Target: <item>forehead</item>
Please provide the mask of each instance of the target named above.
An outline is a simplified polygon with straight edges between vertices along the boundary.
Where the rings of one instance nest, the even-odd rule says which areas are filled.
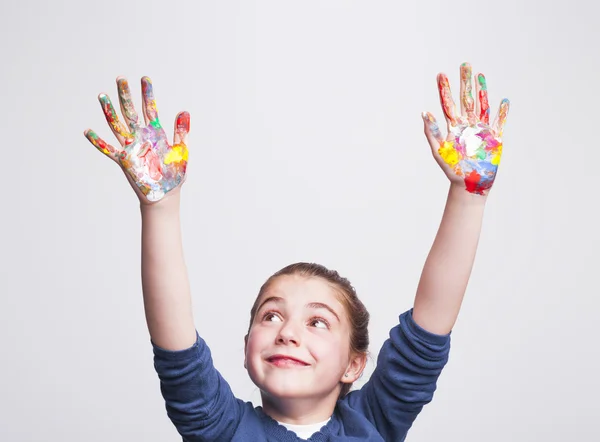
[[[343,305],[340,301],[340,293],[324,279],[317,277],[308,277],[297,275],[285,275],[276,278],[269,286],[261,296],[259,303],[269,297],[280,297],[287,303],[303,303],[318,302],[325,303],[338,312],[343,313],[344,309]]]

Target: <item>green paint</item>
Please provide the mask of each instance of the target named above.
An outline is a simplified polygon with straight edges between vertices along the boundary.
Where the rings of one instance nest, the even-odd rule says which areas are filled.
[[[485,77],[481,74],[478,75],[478,80],[480,87],[481,90],[486,91],[487,91],[487,87]]]

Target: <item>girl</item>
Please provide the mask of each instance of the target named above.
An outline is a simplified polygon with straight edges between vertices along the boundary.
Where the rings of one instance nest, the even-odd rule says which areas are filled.
[[[195,330],[188,278],[183,256],[179,221],[180,189],[185,180],[188,155],[187,142],[191,117],[185,111],[176,116],[173,146],[169,142],[158,118],[151,80],[142,77],[144,125],[133,105],[126,79],[117,78],[120,105],[125,121],[121,123],[107,95],[98,96],[107,120],[121,147],[115,149],[89,130],[84,133],[91,143],[120,165],[140,201],[142,225],[142,281],[145,311],[162,392],[170,418],[185,441],[372,441],[403,441],[418,413],[432,399],[438,377],[448,358],[451,329],[456,321],[475,257],[487,195],[493,184],[502,151],[501,137],[509,105],[504,99],[494,123],[490,126],[486,81],[481,73],[475,78],[477,102],[472,95],[471,66],[465,63],[461,67],[460,114],[456,111],[446,74],[438,74],[438,87],[449,134],[444,138],[431,113],[422,114],[425,133],[435,159],[451,182],[442,222],[423,270],[412,309],[402,314],[380,351],[374,373],[362,389],[349,392],[352,383],[362,375],[366,360],[369,315],[348,280],[320,265],[304,263],[291,264],[270,277],[261,288],[253,306],[245,342],[245,368],[261,392],[262,408],[236,398],[213,364],[208,346]]]

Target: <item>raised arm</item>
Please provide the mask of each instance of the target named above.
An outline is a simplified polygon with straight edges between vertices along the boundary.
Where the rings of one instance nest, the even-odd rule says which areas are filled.
[[[138,197],[140,202],[142,225],[142,280],[145,312],[148,327],[153,343],[166,350],[179,350],[187,348],[196,342],[196,334],[193,320],[189,282],[183,255],[179,214],[180,188],[185,180],[188,154],[186,145],[190,121],[188,112],[182,112],[176,116],[174,142],[171,146],[159,120],[151,80],[146,76],[142,79],[143,113],[145,124],[141,124],[133,104],[127,79],[117,78],[119,99],[125,123],[120,121],[109,97],[100,93],[99,100],[108,123],[121,146],[116,148],[107,143],[91,130],[86,130],[85,135],[94,146],[120,166]]]
[[[193,316],[189,280],[183,254],[180,221],[180,189],[175,189],[158,204],[141,204],[142,232],[142,283],[146,320],[152,340],[157,346],[167,350],[177,350],[186,349],[196,342],[196,334]]]
[[[109,145],[90,130],[85,130],[85,135],[93,145],[119,165],[139,198],[142,223],[142,283],[146,318],[153,345],[154,365],[161,382],[161,390],[169,417],[186,441],[231,440],[237,428],[243,411],[243,403],[235,398],[229,386],[214,367],[209,348],[196,333],[193,319],[189,281],[183,255],[180,222],[180,189],[185,180],[188,155],[187,146],[190,118],[186,111],[176,116],[173,146],[169,142],[159,121],[151,81],[146,76],[142,80],[144,126],[139,123],[137,114],[133,106],[127,81],[123,78],[117,78],[120,103],[126,125],[120,122],[109,98],[102,93],[99,98],[107,120],[120,144],[120,149]]]
[[[415,298],[413,316],[415,322],[428,331],[438,334],[448,334],[455,324],[472,269],[481,230],[483,215],[488,193],[494,182],[502,150],[502,134],[509,106],[508,100],[502,100],[498,114],[492,126],[489,125],[489,110],[486,81],[482,73],[478,75],[476,81],[477,102],[473,99],[471,81],[471,66],[466,63],[461,66],[461,115],[457,114],[446,74],[438,74],[438,85],[441,101],[448,127],[448,135],[444,139],[434,117],[429,113],[424,113],[425,132],[434,157],[451,182],[445,209],[439,229],[423,269]]]

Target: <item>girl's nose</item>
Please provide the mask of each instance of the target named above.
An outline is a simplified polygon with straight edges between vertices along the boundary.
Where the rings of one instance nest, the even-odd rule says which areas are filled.
[[[299,334],[290,326],[288,325],[281,328],[279,333],[277,337],[277,344],[289,345],[290,344],[295,345],[299,345],[300,341],[299,338]]]

